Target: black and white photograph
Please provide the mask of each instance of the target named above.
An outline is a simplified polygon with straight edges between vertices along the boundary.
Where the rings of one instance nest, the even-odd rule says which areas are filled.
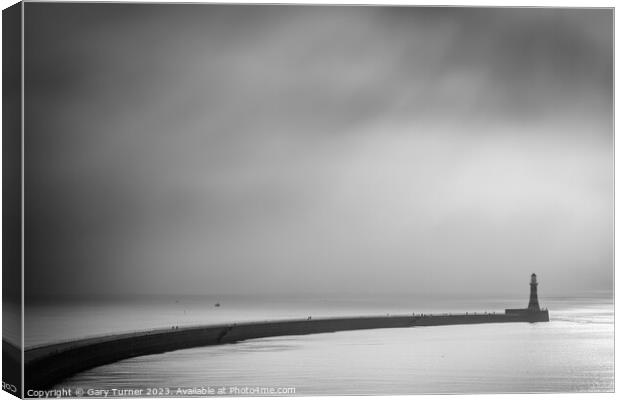
[[[22,398],[250,397],[373,396],[443,394],[614,393],[614,7],[497,7],[363,4],[298,4],[75,2],[25,1],[3,10],[3,390]]]

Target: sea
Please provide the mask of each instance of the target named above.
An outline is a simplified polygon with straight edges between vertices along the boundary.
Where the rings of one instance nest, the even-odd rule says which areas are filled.
[[[614,392],[614,307],[612,294],[595,293],[571,298],[559,297],[541,298],[541,306],[549,309],[550,323],[504,323],[365,330],[255,339],[237,343],[181,350],[133,358],[87,370],[59,383],[56,388],[79,388],[92,396],[107,390],[127,390],[126,396],[175,395],[275,395],[300,396],[521,393]],[[27,306],[25,316],[25,339],[26,347],[112,333],[129,332],[159,328],[231,322],[276,320],[294,318],[342,316],[395,315],[416,313],[503,312],[504,308],[526,307],[523,298],[473,298],[349,297],[343,298],[219,296],[166,296],[33,304]]]

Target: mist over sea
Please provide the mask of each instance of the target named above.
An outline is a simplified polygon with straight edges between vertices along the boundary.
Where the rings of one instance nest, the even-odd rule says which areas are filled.
[[[367,330],[298,336],[263,338],[232,344],[189,349],[134,358],[86,371],[60,383],[57,387],[108,388],[154,388],[246,387],[293,387],[297,395],[542,392],[614,391],[613,331],[614,327],[613,298],[611,294],[597,293],[577,298],[541,298],[541,306],[549,308],[551,321],[547,323],[516,323]],[[503,308],[522,307],[527,303],[527,298],[508,298],[484,299],[382,297],[360,298],[262,298],[238,296],[189,296],[180,298],[166,297],[130,298],[111,300],[92,300],[75,306],[68,303],[30,305],[26,314],[26,346],[89,336],[175,326],[311,317],[461,312],[503,312]]]

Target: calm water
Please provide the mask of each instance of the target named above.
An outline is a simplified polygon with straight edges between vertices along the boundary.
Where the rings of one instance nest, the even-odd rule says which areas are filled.
[[[583,298],[577,299],[540,299],[550,309],[551,323],[521,323],[369,330],[259,339],[234,344],[191,349],[135,358],[89,370],[62,382],[58,387],[75,387],[105,389],[120,388],[168,388],[174,392],[178,389],[232,387],[294,388],[297,395],[537,392],[613,391],[614,387],[613,330],[614,319],[612,298]],[[132,314],[127,304],[100,304],[89,313],[86,309],[66,315],[56,305],[56,319],[33,321],[34,308],[27,324],[32,328],[27,337],[31,344],[71,337],[95,334],[110,331],[124,331],[179,324],[299,317],[305,315],[357,315],[395,313],[465,311],[500,311],[504,307],[520,307],[522,302],[506,299],[487,301],[470,300],[418,303],[419,307],[409,307],[402,298],[382,302],[357,300],[327,301],[255,301],[226,299],[219,308],[212,307],[211,299],[193,298],[178,300],[159,300],[139,305],[140,314]],[[68,330],[60,325],[70,320],[75,324]],[[47,323],[48,337],[34,328],[43,329]],[[158,315],[149,315],[150,307]],[[106,316],[114,320],[104,323]]]

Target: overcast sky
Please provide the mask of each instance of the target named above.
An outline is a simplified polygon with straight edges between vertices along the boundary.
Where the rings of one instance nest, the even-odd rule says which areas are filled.
[[[540,296],[612,289],[613,132],[612,119],[612,10],[596,9],[499,9],[282,6],[62,4],[26,3],[26,296],[53,294],[375,293],[527,293],[530,272],[539,274]]]

